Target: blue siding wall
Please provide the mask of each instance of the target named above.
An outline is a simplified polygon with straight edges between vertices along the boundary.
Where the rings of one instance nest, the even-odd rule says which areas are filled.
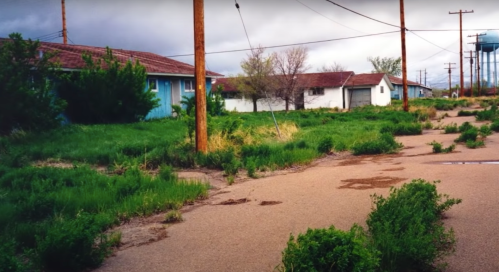
[[[180,87],[181,89],[180,96],[193,97],[195,94],[195,92],[185,92],[185,80],[190,80],[194,81],[193,78],[165,77],[148,77],[148,80],[146,88],[149,88],[149,79],[157,79],[157,86],[158,90],[155,95],[161,100],[159,102],[160,106],[152,110],[146,117],[146,119],[164,118],[172,116],[172,82],[180,80]],[[206,88],[207,94],[211,89],[211,78],[206,80]],[[186,106],[182,105],[184,108]]]
[[[394,98],[401,99],[403,98],[403,87],[402,85],[398,85],[392,84],[394,85],[394,89],[395,90],[391,91],[391,98],[396,99]],[[419,93],[419,89],[418,87],[409,85],[408,88],[408,98],[416,98],[421,97]]]

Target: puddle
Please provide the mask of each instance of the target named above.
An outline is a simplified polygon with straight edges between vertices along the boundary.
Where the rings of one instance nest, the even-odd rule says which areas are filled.
[[[486,164],[495,164],[499,165],[499,160],[494,160],[496,161],[453,161],[435,162],[431,162],[431,164],[435,164],[450,165],[460,165],[467,164],[471,165]]]
[[[264,206],[275,205],[283,203],[280,201],[262,201],[260,204],[260,205]]]
[[[218,205],[234,205],[246,203],[250,201],[250,200],[246,198],[241,198],[243,199],[236,199],[238,200],[230,199],[219,203]]]

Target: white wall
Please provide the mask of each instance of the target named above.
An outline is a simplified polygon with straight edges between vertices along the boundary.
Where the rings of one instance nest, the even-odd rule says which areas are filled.
[[[391,95],[390,93],[391,91],[387,82],[384,78],[380,82],[377,86],[373,86],[371,90],[371,101],[373,105],[382,106],[386,106],[390,104],[391,102]],[[381,93],[381,86],[383,86],[385,92]]]
[[[246,112],[253,112],[253,103],[251,99],[240,98],[236,98],[232,99],[227,98],[225,101],[225,109],[229,111]],[[260,111],[270,111],[269,104],[266,99],[259,99],[257,102],[257,109],[260,113]],[[284,101],[274,101],[270,103],[273,111],[281,111],[285,110],[285,105]],[[290,111],[295,109],[294,105],[290,104],[289,107]]]
[[[337,107],[341,109],[343,108],[343,104],[342,87],[336,88],[324,88],[324,95],[310,96],[307,89],[304,94],[305,108],[307,109],[326,108],[333,108]]]

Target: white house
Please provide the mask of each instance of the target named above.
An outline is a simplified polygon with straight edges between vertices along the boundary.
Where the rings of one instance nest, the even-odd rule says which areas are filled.
[[[296,99],[304,102],[290,105],[290,110],[299,109],[335,108],[346,109],[364,105],[378,105],[382,106],[390,104],[390,91],[394,89],[388,78],[385,74],[363,74],[355,75],[354,72],[347,71],[345,72],[330,72],[301,74],[297,76],[305,86],[301,87],[306,90],[302,94],[302,99]],[[236,87],[231,84],[231,78],[218,78],[213,84],[214,89],[221,85],[225,88],[221,95],[225,98],[226,109],[230,111],[247,112],[253,112],[253,102],[250,98],[246,98]],[[257,101],[257,111],[267,111],[271,109],[277,111],[284,110],[285,106],[284,101],[275,98],[269,93],[269,99],[261,99]]]
[[[347,109],[354,108],[358,106],[369,105],[385,106],[391,104],[391,92],[394,88],[387,75],[383,73],[374,73],[370,74],[361,74],[352,76],[345,85],[344,90],[344,108]]]

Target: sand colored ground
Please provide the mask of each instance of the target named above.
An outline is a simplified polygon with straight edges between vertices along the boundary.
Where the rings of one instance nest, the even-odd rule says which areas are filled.
[[[371,207],[370,195],[374,193],[387,195],[390,185],[398,186],[413,179],[441,180],[437,190],[452,197],[463,198],[463,202],[447,212],[446,226],[454,228],[458,241],[456,254],[447,259],[449,272],[468,271],[499,271],[499,165],[484,164],[462,165],[444,165],[435,163],[444,161],[499,160],[499,133],[486,138],[486,148],[473,150],[459,144],[453,154],[432,154],[428,143],[435,140],[449,146],[458,135],[447,135],[437,130],[430,130],[419,136],[397,137],[406,146],[399,154],[378,156],[350,157],[341,160],[332,158],[318,162],[303,171],[242,182],[218,190],[214,196],[183,214],[185,221],[167,228],[167,238],[150,244],[119,251],[104,262],[98,272],[139,271],[271,271],[280,263],[281,254],[291,233],[297,234],[311,228],[324,228],[332,224],[341,229],[349,229],[354,222],[363,225]],[[474,121],[474,117],[444,118],[444,123]],[[234,205],[216,205],[230,199],[236,200],[244,198],[250,201]],[[260,205],[262,201],[277,201],[272,205]]]

